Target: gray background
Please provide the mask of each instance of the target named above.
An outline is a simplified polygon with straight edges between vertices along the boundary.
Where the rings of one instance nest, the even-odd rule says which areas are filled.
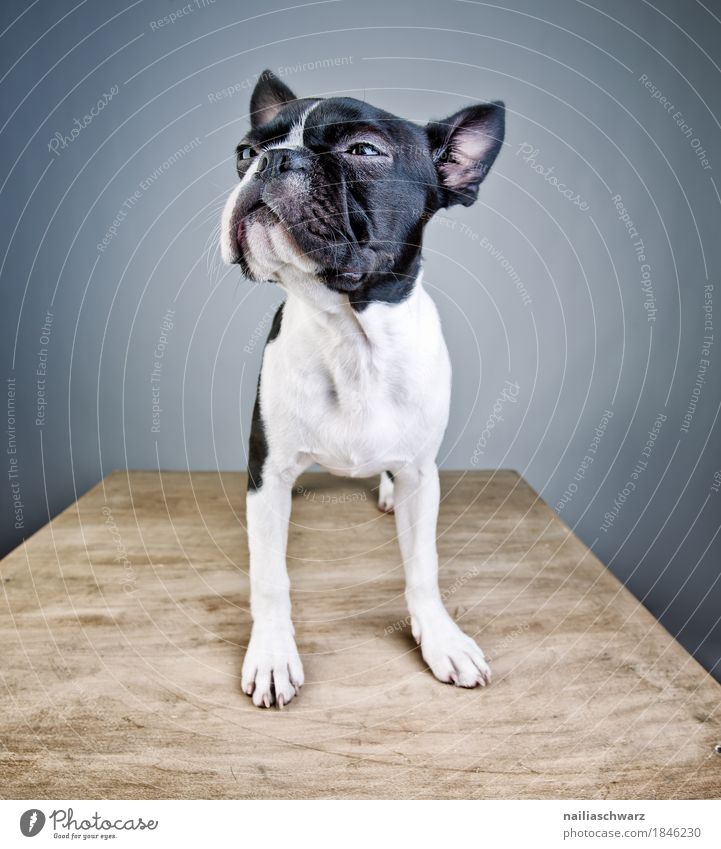
[[[511,2],[317,2],[289,9],[258,2],[62,2],[6,3],[0,12],[2,351],[6,379],[16,380],[17,476],[24,515],[16,528],[9,480],[2,484],[2,548],[9,550],[113,468],[244,469],[245,441],[269,309],[280,299],[273,287],[252,285],[219,265],[214,232],[221,203],[234,182],[233,147],[245,127],[253,77],[269,66],[301,95],[352,94],[416,121],[440,118],[475,100],[503,98],[508,106],[507,143],[473,208],[454,210],[427,228],[426,281],[440,308],[454,366],[453,409],[440,461],[445,468],[514,467],[555,507],[569,493],[560,515],[684,645],[719,678],[721,600],[719,526],[721,495],[712,486],[721,466],[718,420],[720,336],[704,355],[704,285],[717,287],[721,255],[719,224],[721,7],[718,2]],[[666,416],[644,469],[611,523],[603,521],[630,479],[659,413]],[[174,310],[157,386],[162,410],[153,433],[151,373],[167,310]],[[65,149],[49,150],[54,133],[66,134],[113,85],[118,92]],[[618,193],[636,227],[650,268],[650,293],[642,290],[642,265],[612,199]],[[35,423],[40,349],[47,348],[45,423]],[[687,432],[681,429],[703,359],[710,360]],[[492,428],[483,428],[507,380],[518,384],[517,399],[501,401]],[[605,409],[613,412],[590,464],[582,465]],[[135,197],[104,251],[97,249],[128,197]],[[546,178],[552,173],[579,198],[574,204]],[[154,22],[184,7],[186,13],[163,27]],[[47,311],[52,312],[52,332],[41,341]]]

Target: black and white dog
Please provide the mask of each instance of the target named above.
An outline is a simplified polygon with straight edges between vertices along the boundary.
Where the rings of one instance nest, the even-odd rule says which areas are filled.
[[[287,705],[305,680],[294,637],[285,553],[293,482],[313,462],[335,474],[364,477],[381,473],[380,508],[395,511],[412,632],[430,669],[439,680],[469,688],[490,681],[490,670],[478,645],[458,628],[445,609],[438,589],[436,535],[440,483],[435,459],[448,421],[451,369],[436,307],[422,285],[421,249],[424,226],[436,211],[457,203],[471,205],[503,142],[505,109],[501,102],[473,105],[424,128],[352,98],[299,98],[267,70],[260,77],[251,97],[251,129],[237,147],[238,184],[229,196],[222,216],[221,249],[225,262],[239,264],[246,277],[278,283],[288,295],[275,316],[264,353],[250,435],[247,505],[253,628],[242,671],[242,687],[257,706]]]

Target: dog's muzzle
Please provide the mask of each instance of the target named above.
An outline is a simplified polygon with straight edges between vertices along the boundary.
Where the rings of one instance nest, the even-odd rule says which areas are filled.
[[[290,171],[309,171],[311,163],[310,152],[297,149],[276,148],[266,151],[260,156],[254,175],[256,179],[272,179]]]

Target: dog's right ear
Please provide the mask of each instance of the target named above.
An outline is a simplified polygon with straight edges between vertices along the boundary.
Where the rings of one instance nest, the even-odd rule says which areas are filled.
[[[250,105],[251,117],[251,127],[255,129],[273,120],[283,107],[290,102],[297,99],[293,92],[269,70],[264,70],[259,77],[251,97]]]
[[[438,175],[441,194],[441,206],[445,207],[458,203],[469,207],[477,198],[480,184],[484,179],[502,147],[505,131],[505,108],[502,101],[466,107],[445,120],[428,124],[426,129]]]

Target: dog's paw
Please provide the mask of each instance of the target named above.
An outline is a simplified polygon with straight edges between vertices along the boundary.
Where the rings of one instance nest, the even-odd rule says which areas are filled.
[[[382,513],[394,513],[394,484],[387,472],[382,472],[380,479],[378,503],[378,508]]]
[[[420,644],[422,656],[437,679],[445,683],[450,683],[461,687],[472,688],[478,685],[483,686],[491,682],[491,670],[485,660],[483,652],[473,639],[464,633],[448,616],[439,618],[434,621],[425,621],[422,625],[414,622],[413,632]]]
[[[269,707],[274,704],[281,708],[288,704],[298,692],[304,681],[303,669],[292,632],[287,629],[259,629],[254,626],[242,669],[241,685],[244,693],[252,697],[253,703],[259,707]]]

